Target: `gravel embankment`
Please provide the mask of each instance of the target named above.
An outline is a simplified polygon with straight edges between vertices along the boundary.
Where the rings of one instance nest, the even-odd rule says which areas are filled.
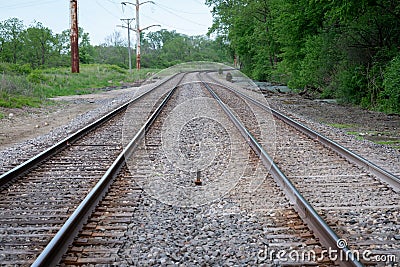
[[[60,126],[54,128],[43,134],[38,133],[28,140],[17,142],[18,138],[24,139],[19,132],[15,132],[15,139],[16,143],[0,151],[0,173],[3,173],[57,143],[88,124],[103,116],[117,107],[125,103],[133,98],[137,95],[155,86],[155,84],[149,84],[141,87],[125,89],[121,92],[116,91],[105,94],[97,94],[80,96],[63,97],[59,99],[65,103],[56,108],[54,107],[49,107],[47,112],[41,111],[41,113],[47,113],[46,119],[61,120]],[[28,126],[31,121],[42,120],[35,114],[21,116],[17,122],[27,125],[25,130],[28,130]],[[69,110],[61,109],[66,106],[80,106],[84,106],[84,113],[80,107],[68,116],[62,116],[61,113],[69,113]],[[13,127],[13,121],[6,121],[2,127]],[[88,101],[92,105],[93,109],[88,108]],[[23,127],[15,130],[24,131]]]

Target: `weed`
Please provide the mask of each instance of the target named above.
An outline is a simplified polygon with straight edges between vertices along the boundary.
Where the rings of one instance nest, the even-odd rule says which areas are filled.
[[[58,96],[81,94],[88,94],[96,92],[101,88],[120,85],[134,82],[140,79],[144,79],[150,73],[158,71],[153,69],[144,69],[130,73],[126,70],[114,65],[103,65],[97,64],[85,65],[81,65],[80,74],[75,74],[71,73],[69,68],[54,68],[29,71],[25,68],[16,68],[16,66],[3,63],[0,69],[7,69],[0,77],[0,106],[7,107],[38,106],[45,103],[47,98]]]
[[[391,140],[379,141],[375,141],[375,143],[383,145],[386,145],[391,147],[395,149],[400,149],[400,139],[398,140]]]
[[[335,128],[342,129],[347,129],[357,127],[357,125],[353,124],[347,124],[331,123],[326,124]]]
[[[400,146],[400,140],[388,140],[384,141],[376,141],[377,144],[388,145],[394,145],[399,144]]]
[[[348,131],[347,134],[356,136],[356,139],[362,141],[360,140],[364,140],[364,137],[360,134],[362,133],[352,131]]]

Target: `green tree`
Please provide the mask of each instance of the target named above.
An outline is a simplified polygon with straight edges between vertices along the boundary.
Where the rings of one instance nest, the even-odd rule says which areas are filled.
[[[70,63],[70,32],[69,30],[65,30],[58,34],[55,34],[54,39],[54,45],[55,55],[59,55],[52,58],[53,62],[54,62],[55,66],[68,66]]]
[[[86,64],[93,63],[94,61],[94,49],[92,45],[90,43],[89,33],[87,33],[83,32],[83,28],[80,35],[82,35],[81,36],[79,44],[79,58],[81,63]]]
[[[206,0],[207,4],[212,7],[213,23],[210,32],[220,34],[229,43],[231,51],[238,57],[243,71],[255,79],[272,79],[286,83],[293,88],[306,89],[317,95],[322,91],[322,96],[337,97],[345,101],[371,108],[382,109],[386,98],[391,95],[391,99],[398,99],[390,80],[397,82],[392,74],[395,63],[391,63],[393,58],[397,58],[400,53],[400,2],[396,0],[362,0],[358,1],[306,0]],[[386,109],[394,110],[392,106]]]
[[[123,39],[121,33],[116,31],[108,36],[103,44],[94,47],[94,52],[93,54],[94,62],[104,64],[108,64],[117,65],[121,67],[128,67],[128,59],[127,44],[126,46],[127,41]]]
[[[224,43],[222,38],[218,37],[214,40],[206,36],[189,36],[172,31],[163,30],[148,33],[142,40],[142,65],[146,67],[161,67],[159,68],[169,67],[178,63],[194,61],[207,61],[224,62],[228,61],[228,45]]]
[[[245,73],[255,78],[264,80],[270,77],[272,70],[275,69],[278,61],[279,48],[273,28],[273,14],[269,1],[265,0],[243,0],[239,1],[233,0],[207,0],[206,3],[213,8],[212,10],[214,21],[209,33],[216,33],[224,36],[229,42],[233,55],[239,59],[240,66]]]
[[[49,28],[45,27],[40,22],[36,22],[25,30],[23,37],[24,48],[22,52],[24,56],[24,61],[30,62],[33,67],[45,66],[50,64],[49,59],[54,52],[55,43],[55,39],[52,32]]]
[[[16,64],[20,57],[20,51],[23,46],[22,38],[21,37],[24,31],[24,26],[23,21],[16,18],[10,18],[0,23],[0,59],[5,60],[3,61],[10,62]]]

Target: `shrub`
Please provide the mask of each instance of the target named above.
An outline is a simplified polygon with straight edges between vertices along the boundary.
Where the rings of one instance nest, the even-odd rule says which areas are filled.
[[[390,113],[400,113],[400,54],[389,63],[384,72],[384,80],[383,82],[384,90],[380,93],[378,102],[381,110]]]
[[[32,69],[29,64],[23,64],[23,65],[8,63],[4,62],[0,62],[0,73],[11,74],[28,74],[32,72]]]
[[[46,76],[41,72],[43,71],[38,70],[34,70],[27,76],[27,80],[30,82],[38,84],[42,83],[47,81],[47,80]]]
[[[362,99],[367,95],[365,88],[367,83],[365,74],[364,67],[360,66],[352,66],[354,67],[349,66],[349,67],[339,70],[336,75],[335,80],[332,85],[335,87],[336,95],[342,102],[350,103],[358,105],[360,104]]]

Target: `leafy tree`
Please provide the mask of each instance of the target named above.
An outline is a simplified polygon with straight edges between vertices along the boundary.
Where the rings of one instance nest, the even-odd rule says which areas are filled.
[[[384,80],[383,82],[384,90],[381,91],[378,100],[379,105],[380,103],[380,109],[387,112],[397,113],[400,114],[400,104],[399,106],[400,100],[400,55],[398,55],[389,63],[384,72]]]
[[[128,64],[128,57],[126,41],[123,38],[120,32],[116,31],[108,36],[103,44],[94,47],[94,62],[104,64],[108,64],[117,65],[125,68]]]
[[[143,38],[142,47],[142,65],[145,67],[158,67],[162,68],[171,66],[179,63],[193,61],[209,61],[226,62],[228,59],[227,46],[219,36],[215,41],[206,36],[189,36],[172,31],[168,31],[163,29],[156,32],[151,32]]]
[[[90,42],[89,34],[88,33],[84,33],[82,29],[81,39],[79,43],[79,56],[80,62],[82,62],[84,64],[89,64],[94,62],[94,49]]]
[[[212,7],[213,23],[210,32],[220,34],[229,44],[231,50],[239,59],[242,70],[253,78],[262,80],[269,79],[286,83],[293,88],[306,89],[316,95],[320,94],[327,97],[337,97],[342,100],[370,108],[394,110],[393,105],[384,105],[391,102],[384,99],[397,99],[397,92],[389,81],[396,81],[393,75],[389,75],[397,65],[391,61],[400,55],[400,2],[395,0],[362,0],[358,1],[306,0],[206,0],[207,4]]]
[[[48,62],[50,57],[53,52],[55,40],[53,36],[52,31],[48,28],[44,27],[40,22],[37,22],[33,25],[32,25],[26,29],[23,35],[23,39],[24,49],[23,48],[24,59],[31,63],[31,65],[35,67],[44,66],[51,62]]]
[[[21,37],[24,31],[24,26],[22,21],[16,18],[10,18],[0,23],[0,42],[1,46],[0,51],[1,52],[0,57],[2,60],[16,64],[19,59],[19,53],[23,45]]]
[[[277,66],[279,48],[273,28],[273,14],[268,0],[244,0],[240,1],[232,0],[207,0],[206,3],[213,7],[212,11],[214,19],[213,25],[208,33],[216,33],[222,35],[229,40],[230,48],[233,53],[239,60],[240,66],[245,73],[258,79],[266,79],[270,76],[271,72]]]
[[[52,59],[54,63],[55,66],[68,66],[70,63],[70,31],[68,30],[64,30],[59,34],[55,34],[54,39],[54,54],[59,56],[56,56]]]

